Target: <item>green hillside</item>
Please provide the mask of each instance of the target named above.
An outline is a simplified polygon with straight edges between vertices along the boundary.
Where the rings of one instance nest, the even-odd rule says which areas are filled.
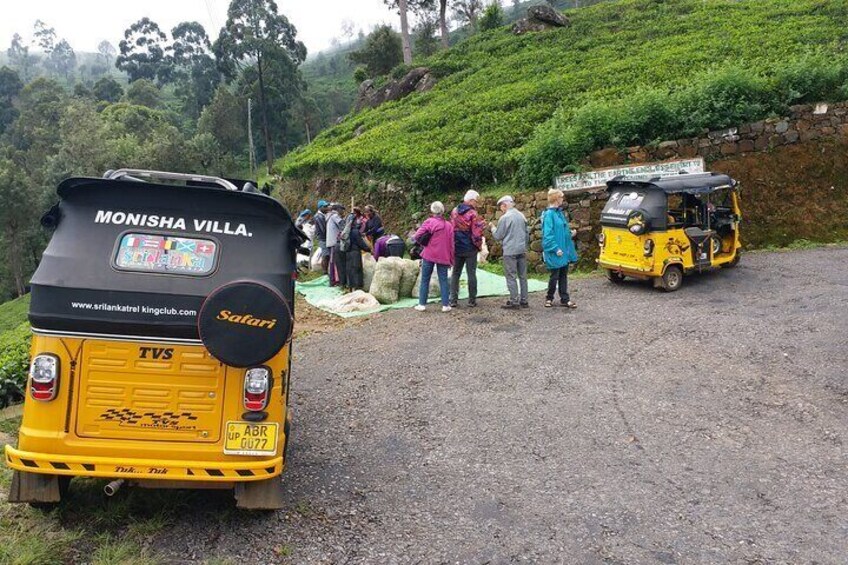
[[[29,295],[0,304],[0,334],[16,328],[27,321],[27,316],[29,305]]]
[[[507,27],[476,35],[425,61],[441,78],[436,89],[348,117],[343,123],[322,133],[313,143],[288,155],[280,164],[286,178],[305,179],[315,176],[368,176],[409,182],[433,191],[453,190],[468,184],[487,185],[514,178],[524,187],[546,186],[554,174],[577,166],[590,150],[610,144],[627,145],[677,137],[757,119],[785,110],[789,104],[824,99],[844,99],[848,93],[848,65],[844,51],[848,30],[848,0],[622,0],[565,12],[572,19],[572,27],[515,37]]]

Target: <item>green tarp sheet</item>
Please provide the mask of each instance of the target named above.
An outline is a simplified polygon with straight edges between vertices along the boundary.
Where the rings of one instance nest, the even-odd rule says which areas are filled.
[[[419,301],[415,298],[404,298],[395,304],[383,305],[367,312],[357,312],[341,313],[321,308],[320,304],[342,296],[342,291],[338,288],[332,288],[327,285],[329,281],[327,275],[310,281],[296,283],[296,291],[305,297],[308,303],[325,311],[346,318],[361,316],[392,309],[409,308],[415,306]],[[477,273],[478,285],[478,297],[508,296],[505,280],[503,276],[478,269]],[[528,279],[528,292],[536,292],[546,290],[547,284],[534,279]],[[468,295],[466,276],[464,272],[460,284],[459,299],[466,299]],[[428,300],[430,303],[439,302],[438,298]]]

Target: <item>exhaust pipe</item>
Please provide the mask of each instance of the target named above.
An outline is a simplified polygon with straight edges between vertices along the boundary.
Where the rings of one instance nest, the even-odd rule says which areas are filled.
[[[104,488],[104,492],[106,496],[111,497],[115,495],[125,482],[124,479],[117,479],[107,484]]]

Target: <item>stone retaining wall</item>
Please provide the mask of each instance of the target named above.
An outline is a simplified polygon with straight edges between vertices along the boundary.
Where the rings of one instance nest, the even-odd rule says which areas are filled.
[[[822,140],[848,139],[848,103],[792,106],[789,117],[774,118],[723,130],[705,132],[701,137],[668,141],[649,146],[629,147],[624,149],[608,148],[594,152],[585,163],[586,168],[601,168],[630,163],[639,163],[689,158],[700,156],[706,160],[708,170],[725,171],[725,161],[749,154],[774,150],[782,147]],[[604,189],[594,189],[587,191],[566,193],[566,202],[572,221],[572,228],[577,229],[576,244],[581,259],[580,266],[593,267],[598,254],[597,235],[600,229],[599,220],[607,195]],[[538,218],[547,205],[547,191],[514,195],[517,208],[525,214],[531,226],[531,237],[529,261],[531,269],[541,272],[546,271],[541,256],[541,226]],[[501,217],[496,205],[498,197],[483,197],[480,207],[488,222]],[[488,234],[488,243],[493,257],[500,256],[501,248]],[[746,179],[738,178],[744,187]]]

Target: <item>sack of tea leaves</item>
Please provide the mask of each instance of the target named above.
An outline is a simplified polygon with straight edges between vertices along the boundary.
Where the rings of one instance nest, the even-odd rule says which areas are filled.
[[[412,296],[413,288],[416,284],[416,283],[420,269],[420,261],[415,261],[408,259],[403,259],[402,275],[399,288],[399,298],[408,298]]]
[[[369,292],[382,304],[391,304],[397,302],[399,298],[400,281],[402,276],[403,268],[403,260],[395,257],[390,257],[382,259],[376,263],[375,271]]]
[[[369,293],[376,267],[376,261],[370,253],[365,253],[362,258],[363,266],[363,290]]]
[[[428,298],[437,298],[441,296],[439,283],[438,279],[437,268],[434,268],[430,281]],[[419,269],[418,276],[416,277],[414,286],[412,290],[412,298],[419,298],[420,292],[419,292],[421,280],[421,269]],[[451,276],[449,271],[448,278]]]

